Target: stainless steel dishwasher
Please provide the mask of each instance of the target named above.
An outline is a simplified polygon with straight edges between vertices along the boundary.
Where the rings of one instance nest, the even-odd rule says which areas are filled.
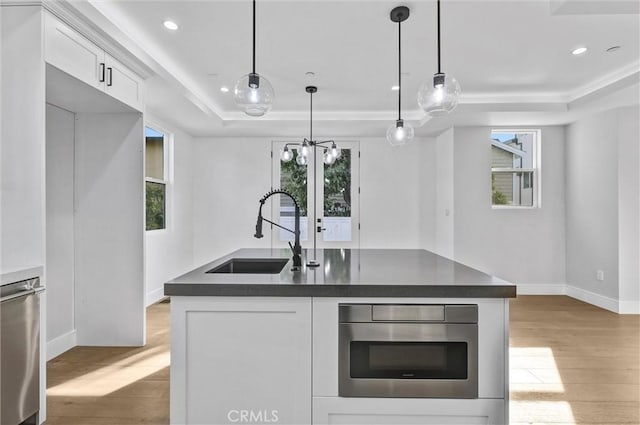
[[[1,286],[0,291],[0,392],[0,424],[5,425],[29,424],[36,423],[39,409],[39,386],[40,330],[40,293],[45,289],[40,286],[39,277]]]

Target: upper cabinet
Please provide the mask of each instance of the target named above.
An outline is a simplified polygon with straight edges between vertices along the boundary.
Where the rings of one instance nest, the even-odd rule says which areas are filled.
[[[143,79],[86,38],[49,13],[45,13],[45,58],[46,62],[82,81],[104,92],[126,104],[138,110],[143,111]]]

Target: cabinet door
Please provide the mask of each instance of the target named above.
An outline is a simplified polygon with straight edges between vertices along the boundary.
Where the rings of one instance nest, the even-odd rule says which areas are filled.
[[[105,90],[108,94],[126,104],[139,110],[143,110],[143,102],[142,98],[143,86],[143,81],[125,66],[121,63],[109,55],[105,53],[106,73],[106,79]]]
[[[104,90],[104,51],[50,14],[45,13],[45,61],[80,80],[92,86]]]
[[[171,306],[171,424],[212,424],[251,423],[311,424],[311,300],[307,298],[296,298],[172,297]]]

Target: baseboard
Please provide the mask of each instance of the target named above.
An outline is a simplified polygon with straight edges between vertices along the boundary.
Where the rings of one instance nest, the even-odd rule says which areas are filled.
[[[535,284],[517,283],[517,295],[566,295],[566,286],[564,283],[558,284]]]
[[[579,300],[596,306],[619,314],[640,314],[640,301],[630,301],[618,300],[611,298],[577,287],[566,284],[527,284],[517,283],[517,295],[566,295]]]
[[[145,306],[147,307],[151,305],[156,303],[164,298],[165,298],[164,292],[164,288],[162,287],[155,290],[151,291],[146,294],[146,302]]]
[[[53,339],[53,340],[47,342],[46,349],[46,357],[47,361],[48,361],[56,357],[74,347],[77,345],[77,333],[75,329],[73,330]]]
[[[615,299],[611,298],[589,291],[570,285],[566,285],[566,294],[571,297],[599,307],[619,314],[619,301]]]
[[[620,302],[619,300],[619,308],[618,313],[621,314],[640,314],[640,301],[625,301],[621,300]]]

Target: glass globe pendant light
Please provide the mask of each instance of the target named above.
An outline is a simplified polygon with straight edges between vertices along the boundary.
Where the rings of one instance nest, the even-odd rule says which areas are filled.
[[[248,116],[258,117],[262,116],[271,109],[275,96],[273,88],[270,82],[263,76],[256,73],[255,65],[256,49],[256,0],[253,0],[253,29],[252,72],[243,76],[236,82],[233,93],[235,102]]]
[[[401,116],[401,22],[405,21],[409,16],[409,8],[405,6],[398,6],[391,11],[390,17],[393,22],[398,23],[398,88],[398,118],[395,123],[388,128],[386,136],[389,143],[393,146],[398,146],[403,145],[410,141],[414,135],[414,129],[409,123],[405,123]]]
[[[421,108],[428,114],[433,117],[445,115],[452,111],[457,105],[461,91],[460,86],[456,79],[452,76],[441,72],[440,25],[440,0],[437,0],[437,28],[438,34],[437,38],[438,72],[434,74],[433,81],[429,80],[423,83],[419,89],[418,94],[418,102]]]

